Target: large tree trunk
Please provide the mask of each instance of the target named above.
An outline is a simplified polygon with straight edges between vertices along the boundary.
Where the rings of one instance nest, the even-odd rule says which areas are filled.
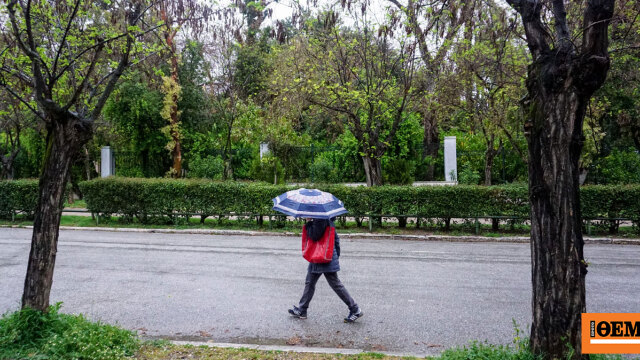
[[[365,155],[362,157],[366,176],[367,186],[378,186],[382,185],[382,174],[381,163],[380,159],[371,157]]]
[[[579,159],[584,139],[582,131],[585,110],[594,91],[600,88],[606,79],[610,61],[608,50],[608,29],[614,10],[615,0],[587,0],[581,30],[583,43],[579,46],[572,38],[564,2],[556,1],[545,3],[533,0],[506,0],[521,16],[533,62],[529,67],[526,85],[528,94],[523,103],[526,111],[525,129],[529,150],[529,194],[531,210],[532,295],[533,319],[530,340],[531,351],[552,359],[566,358],[569,346],[573,348],[572,358],[579,359],[582,355],[580,331],[581,313],[585,311],[585,281],[587,266],[584,260],[579,193]],[[549,33],[548,24],[544,23],[542,15],[549,3],[552,9],[555,38]]]
[[[47,137],[47,148],[45,156],[43,169],[39,182],[39,196],[35,214],[31,246],[22,300],[22,308],[28,307],[41,311],[46,311],[48,307],[57,250],[58,235],[61,215],[64,202],[64,196],[70,168],[74,157],[82,146],[89,140],[91,132],[89,124],[73,119],[67,119],[59,122],[53,121]]]
[[[529,106],[529,123],[524,125],[531,130],[527,137],[529,148],[529,194],[531,206],[531,242],[533,295],[532,299],[533,319],[531,334],[531,348],[536,353],[544,353],[551,358],[563,358],[567,351],[567,343],[576,346],[576,358],[581,354],[580,331],[581,313],[585,311],[585,278],[588,266],[584,260],[579,193],[579,170],[578,163],[583,143],[582,126],[585,110],[589,97],[579,93],[580,89],[573,86],[571,79],[565,80],[569,86],[549,88],[545,82],[557,68],[552,55],[530,66],[527,85],[531,99]],[[569,78],[575,74],[566,74]]]
[[[429,157],[434,160],[438,157],[439,144],[439,136],[436,117],[432,111],[427,111],[423,118],[424,133],[423,140],[423,159]],[[434,181],[434,163],[432,160],[427,168],[425,181]]]

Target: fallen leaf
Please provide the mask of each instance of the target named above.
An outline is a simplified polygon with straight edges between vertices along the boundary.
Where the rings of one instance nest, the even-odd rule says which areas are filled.
[[[287,345],[298,345],[300,344],[302,339],[298,336],[297,335],[295,336],[290,338],[286,341]]]

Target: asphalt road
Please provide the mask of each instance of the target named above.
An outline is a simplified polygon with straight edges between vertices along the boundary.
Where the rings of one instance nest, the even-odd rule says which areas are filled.
[[[477,340],[508,344],[514,337],[513,321],[526,331],[530,323],[530,253],[528,244],[464,243],[382,240],[343,239],[340,278],[367,315],[354,324],[343,324],[348,309],[331,290],[324,279],[320,281],[306,321],[289,317],[287,309],[298,301],[303,289],[306,265],[300,254],[300,240],[294,237],[226,236],[75,231],[61,231],[51,302],[64,301],[63,311],[84,314],[91,318],[137,330],[144,336],[222,342],[339,347],[417,354],[434,354],[443,349]],[[640,246],[594,245],[585,247],[586,258],[590,263],[587,279],[587,311],[592,312],[640,312]],[[31,230],[2,228],[0,232],[0,313],[19,309],[31,234]]]

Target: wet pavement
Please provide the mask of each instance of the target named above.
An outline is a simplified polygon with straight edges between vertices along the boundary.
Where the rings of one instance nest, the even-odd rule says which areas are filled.
[[[63,301],[63,312],[76,313],[138,331],[143,336],[185,340],[361,349],[416,354],[435,354],[448,347],[464,345],[473,340],[510,344],[514,335],[513,320],[525,332],[530,323],[530,252],[528,244],[418,241],[346,238],[342,240],[341,279],[366,315],[355,324],[342,323],[348,309],[331,290],[324,279],[320,280],[306,320],[290,318],[286,309],[298,301],[301,294],[307,265],[300,253],[300,241],[298,237],[178,234],[62,230],[50,302]],[[585,247],[586,260],[590,263],[587,279],[587,311],[592,312],[639,312],[637,299],[640,294],[640,246],[589,244]],[[32,230],[1,228],[0,233],[0,313],[19,309]]]

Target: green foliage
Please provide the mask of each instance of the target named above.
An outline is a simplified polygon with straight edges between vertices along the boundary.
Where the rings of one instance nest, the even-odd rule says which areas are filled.
[[[465,163],[460,170],[457,175],[457,180],[459,184],[472,185],[478,185],[480,181],[481,176],[478,171],[472,168],[469,163]]]
[[[22,131],[21,136],[21,142],[20,151],[17,156],[13,165],[16,172],[15,174],[16,178],[35,178],[39,177],[46,146],[45,139],[36,129],[27,128]]]
[[[314,182],[322,181],[333,182],[359,182],[364,181],[365,177],[362,160],[359,154],[357,138],[347,129],[342,135],[340,135],[332,147],[323,149],[319,149],[314,161],[325,161],[331,164],[331,173],[329,176],[313,173],[310,179]]]
[[[247,45],[239,47],[236,54],[237,58],[235,64],[235,84],[240,90],[242,98],[259,97],[264,93],[267,88],[267,83],[270,67],[268,60],[266,44],[256,44],[252,45]]]
[[[189,171],[187,176],[190,178],[207,178],[217,180],[221,179],[224,169],[223,159],[219,156],[215,157],[209,155],[205,158],[201,158],[198,156],[190,160],[188,166]]]
[[[68,315],[59,313],[61,304],[57,303],[46,312],[41,312],[27,308],[16,312],[3,315],[0,319],[0,359],[58,359],[115,360],[134,355],[139,346],[139,342],[133,332],[99,322],[95,323],[89,321],[81,315]]]
[[[314,161],[309,170],[310,174],[310,178],[312,182],[321,183],[339,182],[338,170],[334,167],[332,162],[325,156],[318,156]]]
[[[166,170],[163,159],[168,159],[168,154],[165,149],[167,141],[161,130],[165,125],[165,121],[160,114],[163,103],[163,94],[159,91],[151,89],[148,85],[148,80],[143,79],[142,74],[134,73],[131,78],[122,83],[107,102],[103,112],[105,118],[111,126],[109,129],[99,129],[97,142],[110,144],[117,150],[116,157],[116,173],[123,176],[145,176],[150,177],[162,175]]]
[[[486,343],[474,342],[469,345],[461,348],[448,349],[442,352],[440,359],[443,360],[542,360],[543,357],[532,354],[528,348],[522,346],[515,349],[501,345],[494,345]]]
[[[251,177],[255,180],[271,183],[283,184],[285,179],[285,173],[284,168],[278,158],[274,156],[269,155],[265,155],[262,159],[257,159],[253,161],[251,171]]]
[[[415,162],[404,159],[399,159],[396,158],[383,162],[383,176],[385,184],[400,185],[408,185],[412,184],[414,180],[415,166]]]
[[[274,214],[271,199],[293,187],[260,183],[216,182],[200,180],[133,179],[115,177],[80,183],[89,210],[96,213],[111,214],[120,213],[131,218],[135,216],[143,221],[150,216],[171,216],[176,213],[211,214]],[[318,189],[330,192],[343,201],[351,216],[384,215],[400,217],[405,214],[425,218],[456,218],[471,219],[484,216],[504,216],[524,218],[529,217],[528,187],[521,185],[497,186],[430,186],[414,187],[410,186],[352,187],[337,185],[318,185]],[[626,186],[586,186],[582,188],[581,197],[582,212],[585,219],[600,217],[623,217],[632,219],[636,225],[640,224],[640,203],[636,201],[640,196],[640,185]]]
[[[12,215],[12,212],[20,212],[25,213],[28,217],[32,217],[37,204],[39,188],[37,180],[25,180],[10,180],[0,181],[0,218],[7,219],[11,219]]]
[[[288,190],[286,186],[275,186],[262,183],[222,182],[192,179],[186,180],[122,178],[112,177],[80,183],[89,211],[107,215],[119,213],[131,218],[136,217],[142,222],[149,222],[154,217],[161,217],[177,213],[185,213],[202,214],[206,216],[235,213],[240,214],[273,214],[271,199]]]
[[[603,184],[635,184],[640,183],[640,154],[635,151],[622,151],[615,149],[607,156],[597,161],[596,174],[598,183]]]

